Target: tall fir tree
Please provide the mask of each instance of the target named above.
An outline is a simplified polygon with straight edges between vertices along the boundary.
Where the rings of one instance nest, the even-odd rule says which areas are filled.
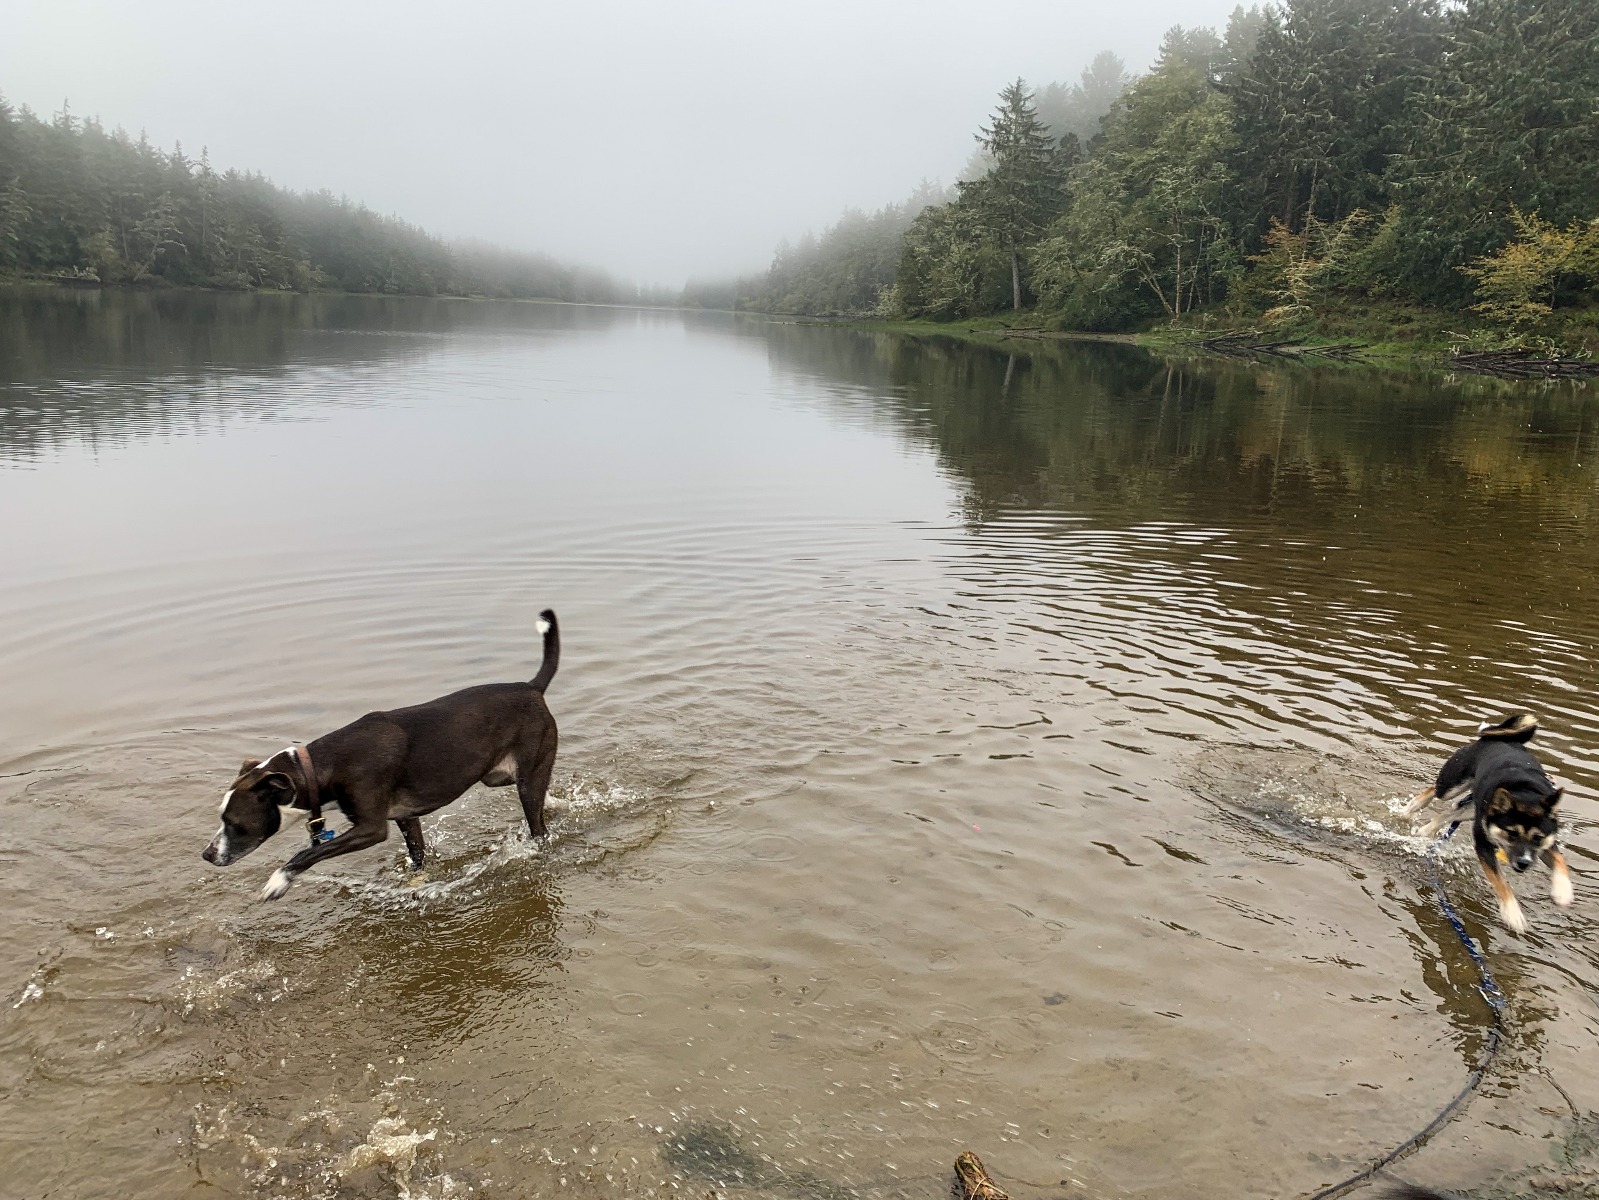
[[[1059,145],[1035,110],[1032,93],[1020,78],[1000,92],[1000,105],[977,139],[994,164],[982,179],[960,185],[961,199],[977,214],[979,222],[1010,259],[1013,310],[1022,309],[1021,252],[1037,241],[1051,220],[1065,208],[1065,179]]]
[[[1396,166],[1396,194],[1405,211],[1404,267],[1413,288],[1428,298],[1450,303],[1463,297],[1467,282],[1456,268],[1503,245],[1515,231],[1514,210],[1537,215],[1556,225],[1599,219],[1599,4],[1592,0],[1469,0],[1451,15],[1444,53],[1418,93],[1420,117],[1409,156]]]
[[[1296,231],[1309,217],[1333,222],[1358,209],[1381,209],[1389,200],[1385,173],[1410,140],[1412,99],[1442,53],[1445,26],[1438,0],[1287,0],[1280,9],[1269,10],[1256,38],[1247,68],[1227,89],[1233,98],[1237,149],[1230,165],[1236,179],[1234,219],[1260,237],[1273,219]]]
[[[1075,135],[1080,146],[1088,146],[1100,132],[1102,120],[1133,79],[1121,58],[1109,50],[1099,52],[1082,72],[1076,84],[1050,83],[1036,94],[1035,103],[1039,116],[1057,137]]]

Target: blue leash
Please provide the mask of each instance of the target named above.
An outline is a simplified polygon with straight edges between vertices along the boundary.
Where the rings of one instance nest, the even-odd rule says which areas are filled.
[[[1439,872],[1437,851],[1454,833],[1461,822],[1455,822],[1429,846],[1428,856],[1432,871],[1433,885],[1441,910],[1450,923],[1459,939],[1479,971],[1478,990],[1494,1012],[1494,1032],[1499,1032],[1507,999],[1497,984],[1481,951],[1466,930],[1445,889]]]
[[[1497,1055],[1505,1036],[1504,1014],[1508,1002],[1495,980],[1484,956],[1469,934],[1447,894],[1440,871],[1438,851],[1461,824],[1456,822],[1434,840],[1427,850],[1434,890],[1440,907],[1479,972],[1478,991],[1491,1009],[1492,1021],[1476,1065],[1462,1088],[1425,1126],[1387,1154],[1353,1176],[1313,1194],[1306,1200],[1329,1200],[1370,1182],[1378,1172],[1425,1143],[1461,1110],[1482,1081]]]

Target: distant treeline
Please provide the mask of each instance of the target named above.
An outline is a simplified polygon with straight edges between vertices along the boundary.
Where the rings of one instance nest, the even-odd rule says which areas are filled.
[[[690,281],[683,291],[685,306],[725,309],[746,308],[772,312],[819,315],[849,314],[876,307],[879,298],[894,282],[905,234],[922,210],[947,200],[945,190],[924,182],[906,203],[887,206],[871,215],[851,209],[819,238],[807,233],[795,244],[781,243],[769,271],[763,276],[726,281]]]
[[[1031,306],[1065,327],[1114,330],[1203,310],[1293,324],[1333,306],[1390,301],[1477,312],[1520,335],[1538,332],[1556,309],[1594,308],[1599,284],[1599,2],[1582,0],[1285,0],[1265,8],[1236,9],[1225,30],[1172,28],[1150,73],[1130,79],[1113,56],[1101,55],[1075,86],[1011,84],[979,139],[981,172],[944,198],[925,193],[870,217],[852,214],[816,241],[781,249],[768,274],[727,289],[740,306],[799,313],[861,313],[954,320]]]
[[[275,186],[259,173],[214,170],[204,152],[194,161],[178,146],[168,153],[119,129],[109,132],[97,120],[79,120],[66,109],[48,120],[0,101],[0,274],[116,284],[166,284],[241,289],[329,289],[372,293],[539,298],[589,302],[634,302],[638,291],[596,270],[565,264],[542,254],[516,253],[476,243],[447,243],[393,216],[384,216],[331,192],[297,193]]]

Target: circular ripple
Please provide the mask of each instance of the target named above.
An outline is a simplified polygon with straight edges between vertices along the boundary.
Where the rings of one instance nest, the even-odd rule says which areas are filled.
[[[990,1074],[998,1048],[992,1036],[975,1023],[952,1018],[942,1018],[914,1035],[923,1049],[946,1065],[969,1074]]]
[[[747,846],[750,856],[760,861],[775,862],[792,860],[798,856],[801,847],[798,839],[785,834],[771,834],[754,837]]]

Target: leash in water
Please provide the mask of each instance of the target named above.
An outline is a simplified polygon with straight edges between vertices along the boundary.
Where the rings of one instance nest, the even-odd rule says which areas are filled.
[[[1476,1064],[1463,1086],[1420,1130],[1357,1173],[1308,1196],[1304,1200],[1331,1200],[1372,1182],[1380,1171],[1423,1145],[1458,1114],[1481,1083],[1496,1058],[1505,1038],[1504,1012],[1508,1001],[1496,982],[1484,956],[1467,931],[1444,886],[1437,852],[1461,824],[1455,821],[1429,845],[1427,855],[1432,875],[1432,883],[1438,904],[1480,974],[1477,989],[1491,1010],[1491,1023]],[[962,1200],[1009,1200],[1008,1195],[994,1186],[976,1156],[966,1151],[956,1162],[956,1176]],[[992,1193],[974,1187],[974,1182],[991,1186]],[[1048,1185],[1029,1184],[1041,1188]]]
[[[1426,1125],[1388,1153],[1357,1173],[1310,1196],[1306,1200],[1330,1200],[1373,1181],[1378,1172],[1425,1143],[1461,1110],[1482,1081],[1497,1055],[1504,1039],[1504,1011],[1508,1002],[1496,982],[1484,956],[1467,931],[1444,886],[1440,869],[1438,851],[1460,825],[1457,821],[1431,843],[1427,853],[1432,873],[1432,883],[1440,908],[1479,972],[1478,991],[1490,1008],[1492,1021],[1476,1065],[1463,1086],[1434,1116]]]
[[[1456,821],[1434,839],[1427,852],[1437,903],[1480,974],[1477,989],[1491,1010],[1491,1023],[1476,1064],[1463,1086],[1420,1130],[1357,1173],[1308,1196],[1304,1200],[1331,1200],[1372,1182],[1380,1171],[1423,1145],[1458,1114],[1481,1083],[1496,1058],[1505,1038],[1504,1012],[1508,1001],[1496,982],[1484,956],[1467,931],[1444,886],[1437,852],[1461,824]],[[976,1155],[966,1152],[956,1161],[956,1179],[962,1200],[1009,1200],[1008,1195],[993,1184]],[[987,1185],[993,1191],[984,1191],[981,1185]]]

